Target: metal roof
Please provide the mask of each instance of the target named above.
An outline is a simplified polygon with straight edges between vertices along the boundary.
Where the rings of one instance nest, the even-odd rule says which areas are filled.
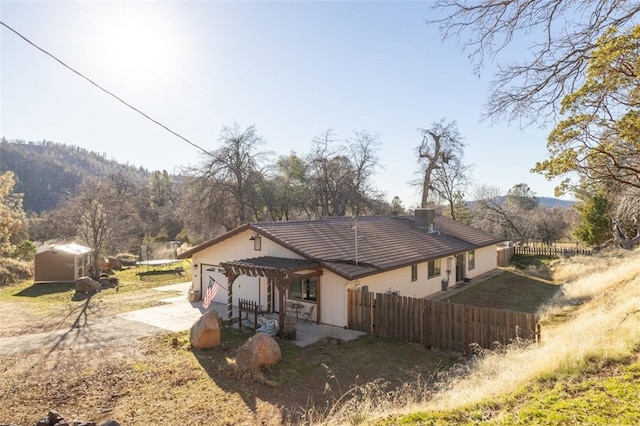
[[[435,216],[433,229],[428,229],[414,225],[414,216],[366,216],[355,219],[345,217],[333,217],[309,221],[273,222],[259,222],[247,224],[200,245],[182,254],[180,258],[190,257],[192,254],[248,229],[252,230],[309,260],[320,264],[330,270],[350,280],[416,263],[449,256],[504,241],[503,239],[442,216]]]
[[[77,244],[71,243],[72,244],[52,245],[39,251],[39,252],[52,251],[60,251],[71,254],[76,255],[81,255],[90,253],[93,251],[91,248]]]

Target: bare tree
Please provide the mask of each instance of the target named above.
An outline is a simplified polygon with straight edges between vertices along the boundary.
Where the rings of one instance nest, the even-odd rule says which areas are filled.
[[[221,147],[204,157],[202,163],[187,172],[189,176],[187,180],[189,191],[185,196],[183,202],[188,206],[181,211],[191,210],[192,214],[189,218],[190,226],[197,226],[198,221],[207,228],[214,230],[221,226],[224,230],[230,230],[243,223],[256,219],[256,213],[261,207],[258,188],[264,176],[264,163],[271,153],[258,151],[258,147],[265,142],[258,134],[254,125],[243,129],[237,122],[232,125],[223,127],[220,138]]]
[[[479,2],[472,2],[464,0],[438,0],[434,6],[434,18],[429,19],[428,23],[438,25],[444,39],[454,39],[475,63],[478,73],[488,59],[492,63],[512,42],[525,40],[529,45],[529,57],[520,62],[498,63],[498,70],[492,83],[490,96],[485,108],[485,117],[496,119],[506,116],[509,120],[528,119],[531,124],[543,116],[549,118],[558,112],[562,98],[576,89],[583,82],[585,67],[598,39],[611,27],[624,28],[635,23],[640,7],[640,3],[635,1],[603,0],[586,1],[580,0],[490,0]]]
[[[377,151],[379,143],[377,135],[368,133],[367,131],[355,132],[353,136],[340,145],[330,129],[312,140],[312,148],[310,153],[307,157],[313,200],[318,216],[343,216],[348,213],[358,215],[374,209],[377,202],[377,195],[371,186],[370,179],[378,163]]]
[[[538,207],[532,213],[533,218],[534,236],[548,246],[550,246],[565,235],[569,225],[566,219],[565,208],[559,207],[546,208]]]
[[[464,164],[460,157],[453,157],[446,166],[435,168],[433,172],[431,187],[440,199],[448,205],[450,217],[455,220],[458,220],[457,216],[458,208],[456,208],[456,203],[463,202],[463,192],[469,183],[469,174],[472,166]]]
[[[522,205],[516,202],[510,202],[507,196],[502,195],[498,188],[485,185],[475,188],[475,200],[473,210],[473,219],[472,224],[477,227],[491,233],[502,236],[510,240],[523,242],[528,240],[533,236],[532,225],[532,216],[531,211],[522,208]]]
[[[460,182],[462,173],[464,170],[461,160],[465,145],[459,132],[455,121],[447,123],[443,119],[439,122],[434,122],[429,129],[421,129],[422,140],[417,149],[422,178],[421,182],[422,188],[422,192],[421,207],[427,207],[432,201],[430,197],[430,192],[434,189],[434,185],[438,182],[443,193],[447,192],[442,187],[442,185],[451,183],[451,177],[459,173],[459,175],[455,180]],[[441,177],[446,174],[448,178],[438,181],[435,176],[436,172]],[[447,172],[441,169],[447,169]],[[453,171],[457,168],[457,172]]]
[[[376,195],[371,185],[371,178],[379,164],[379,158],[377,154],[380,144],[378,134],[374,134],[364,131],[354,132],[352,137],[348,138],[345,143],[349,158],[353,168],[353,187],[354,193],[352,197],[351,208],[356,216],[365,212],[370,206],[370,199]]]
[[[51,238],[72,239],[78,238],[93,249],[94,265],[97,265],[99,258],[108,252],[131,247],[137,238],[138,228],[141,222],[138,216],[134,201],[138,192],[133,185],[118,186],[118,182],[123,183],[123,179],[111,177],[107,179],[85,179],[80,185],[76,196],[65,199],[56,210],[47,215],[45,220],[49,223],[47,227],[52,233],[47,236]],[[122,192],[123,186],[130,189]]]

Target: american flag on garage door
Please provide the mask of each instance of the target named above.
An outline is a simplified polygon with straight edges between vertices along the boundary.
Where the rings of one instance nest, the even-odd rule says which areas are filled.
[[[220,284],[211,277],[210,276],[208,288],[205,295],[203,302],[203,306],[206,310],[207,309],[213,300],[216,294],[220,287]]]

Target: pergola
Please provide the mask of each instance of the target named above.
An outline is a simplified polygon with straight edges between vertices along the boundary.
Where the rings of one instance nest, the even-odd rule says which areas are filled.
[[[278,288],[279,298],[279,332],[282,337],[284,333],[285,298],[291,284],[301,280],[322,275],[322,268],[317,262],[305,259],[296,259],[267,256],[220,263],[224,269],[227,279],[228,288],[227,313],[228,320],[232,320],[232,289],[234,281],[241,275],[253,277],[266,277]],[[270,305],[272,296],[270,292],[266,295]],[[320,286],[318,286],[318,295],[317,302],[320,303]],[[317,311],[319,316],[319,305]],[[271,286],[267,286],[270,291]]]

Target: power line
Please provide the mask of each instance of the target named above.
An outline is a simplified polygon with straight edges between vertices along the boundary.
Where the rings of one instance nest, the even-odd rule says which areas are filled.
[[[208,155],[212,157],[212,154],[203,148],[176,132],[125,101],[110,91],[104,88],[80,72],[65,63],[54,55],[45,50],[34,43],[17,31],[0,20],[0,24],[34,47],[41,52],[50,57],[63,66],[85,80],[105,93],[111,96],[123,104],[164,129],[174,135]]]

